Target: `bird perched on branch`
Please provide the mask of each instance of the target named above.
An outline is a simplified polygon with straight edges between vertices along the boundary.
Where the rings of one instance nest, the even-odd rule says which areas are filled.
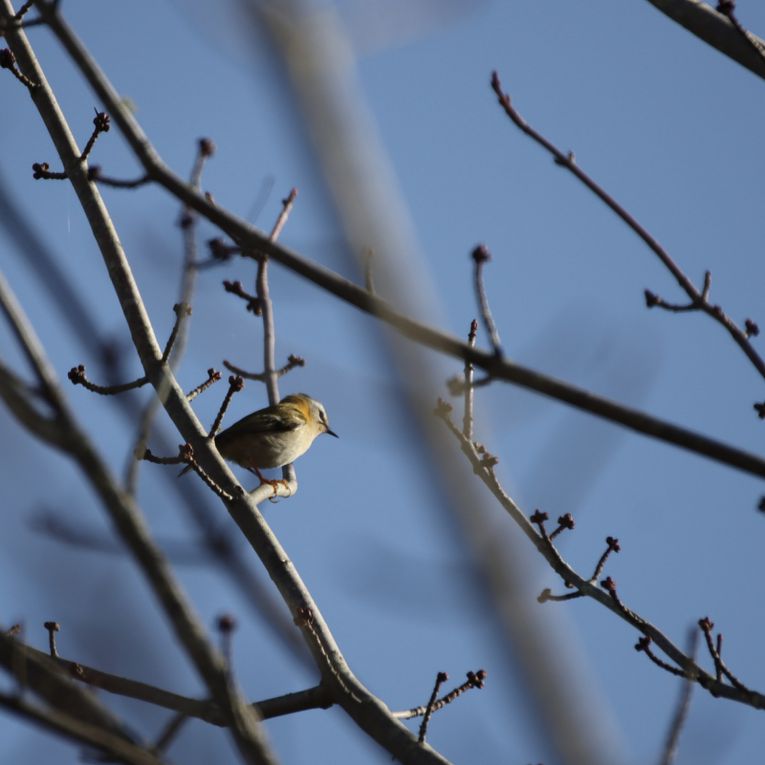
[[[265,479],[259,470],[281,467],[291,463],[308,450],[316,437],[323,433],[338,437],[330,428],[324,405],[305,394],[293,394],[285,397],[277,404],[255,411],[236,422],[215,437],[215,445],[224,458],[256,473],[262,483],[269,483],[275,486],[278,482]]]

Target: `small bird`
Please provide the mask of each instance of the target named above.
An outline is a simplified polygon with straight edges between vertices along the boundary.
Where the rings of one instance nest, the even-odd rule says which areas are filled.
[[[326,411],[322,404],[305,394],[300,393],[286,396],[278,404],[255,411],[236,422],[215,437],[215,445],[224,458],[256,473],[262,483],[271,483],[276,490],[277,481],[265,479],[259,469],[276,468],[289,464],[306,452],[318,435],[326,433],[337,438],[337,434],[330,429]]]

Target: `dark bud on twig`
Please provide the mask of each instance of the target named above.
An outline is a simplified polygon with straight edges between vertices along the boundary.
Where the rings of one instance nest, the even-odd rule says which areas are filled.
[[[748,317],[745,321],[745,333],[747,338],[759,335],[759,328],[757,324]]]
[[[210,138],[201,138],[198,143],[200,155],[205,158],[213,156],[215,152],[215,145]]]
[[[223,634],[230,634],[236,629],[237,625],[235,618],[229,614],[224,614],[218,617],[216,624],[218,631]]]
[[[212,257],[217,260],[224,261],[229,259],[232,253],[230,249],[221,238],[216,238],[209,240],[208,244],[210,251]]]
[[[79,365],[70,369],[67,375],[68,379],[75,385],[82,384],[85,379],[85,365]]]
[[[475,673],[470,670],[467,674],[467,679],[471,687],[482,689],[484,685],[484,682],[487,676],[487,672],[481,668],[479,671]]]
[[[475,247],[472,252],[471,256],[473,260],[476,264],[481,264],[487,262],[491,260],[491,256],[488,250],[485,245],[482,244]]]
[[[11,69],[15,64],[15,57],[11,50],[6,48],[0,50],[0,68],[7,69]]]
[[[547,521],[549,517],[548,513],[540,510],[536,509],[530,517],[530,521],[535,524],[539,525]]]
[[[110,128],[110,118],[108,114],[104,112],[98,112],[96,109],[96,115],[94,118],[93,122],[96,133],[108,132]]]
[[[647,308],[651,308],[658,304],[659,300],[658,296],[652,292],[646,289],[644,292],[645,303]]]
[[[651,638],[647,636],[643,636],[638,639],[638,641],[634,647],[636,651],[641,652],[646,651],[649,647],[651,643]]]
[[[558,523],[561,528],[564,528],[569,530],[573,530],[575,526],[575,522],[573,517],[570,512],[563,515],[558,518]]]

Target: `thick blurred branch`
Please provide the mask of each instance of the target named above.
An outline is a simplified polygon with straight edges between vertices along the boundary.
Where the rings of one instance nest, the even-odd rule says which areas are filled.
[[[115,761],[136,765],[161,765],[162,760],[149,751],[117,736],[96,725],[86,723],[72,714],[50,709],[45,710],[30,703],[19,696],[0,693],[0,707],[42,727],[50,732],[60,735],[80,744],[97,750]]]
[[[765,78],[765,62],[760,54],[743,38],[729,19],[703,0],[648,0],[653,6],[693,34],[760,77]],[[756,45],[765,46],[765,40],[748,32]]]
[[[141,701],[219,726],[226,726],[226,720],[219,706],[213,700],[189,698],[143,682],[99,670],[84,664],[50,656],[0,632],[0,663],[18,682],[54,704],[65,707],[70,713],[74,712],[78,718],[124,736],[125,731],[93,694],[84,689],[79,683],[103,690],[109,693]],[[308,689],[254,702],[253,705],[263,719],[276,717],[316,708],[329,708],[333,703],[327,690],[320,685]]]

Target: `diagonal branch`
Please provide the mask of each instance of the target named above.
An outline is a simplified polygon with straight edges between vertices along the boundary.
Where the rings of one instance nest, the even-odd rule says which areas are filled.
[[[5,709],[52,732],[70,739],[75,742],[97,750],[114,760],[132,765],[161,765],[162,761],[149,751],[93,724],[89,724],[70,714],[52,709],[43,709],[26,701],[23,697],[7,694],[0,694],[0,707]]]
[[[647,639],[656,643],[667,656],[677,665],[678,669],[665,666],[675,673],[691,678],[715,696],[723,697],[765,711],[765,694],[738,687],[734,684],[729,685],[702,669],[691,656],[687,655],[653,624],[625,606],[618,596],[615,583],[609,576],[600,586],[596,581],[582,577],[564,560],[546,533],[537,533],[533,527],[534,516],[529,520],[518,505],[506,492],[500,483],[494,469],[497,460],[484,451],[480,452],[475,444],[465,437],[459,428],[451,421],[449,405],[440,401],[434,414],[442,419],[459,444],[462,451],[470,463],[475,474],[492,493],[500,505],[508,514],[564,583],[578,591],[573,597],[582,596],[592,598],[634,627]],[[563,600],[569,597],[550,597],[546,590],[540,600]],[[609,547],[613,547],[617,540],[610,540]]]
[[[722,326],[746,355],[759,374],[765,379],[765,360],[757,352],[749,339],[749,333],[738,326],[723,310],[720,306],[709,302],[708,297],[711,284],[711,273],[706,271],[703,289],[698,289],[660,243],[630,213],[578,166],[572,152],[564,153],[524,119],[513,105],[509,95],[503,91],[497,71],[492,73],[491,86],[504,112],[516,127],[547,151],[554,159],[555,163],[571,173],[621,219],[653,252],[672,275],[689,298],[691,304],[682,307],[663,305],[671,310],[702,311]],[[663,303],[655,296],[646,290],[646,303],[649,308]]]

